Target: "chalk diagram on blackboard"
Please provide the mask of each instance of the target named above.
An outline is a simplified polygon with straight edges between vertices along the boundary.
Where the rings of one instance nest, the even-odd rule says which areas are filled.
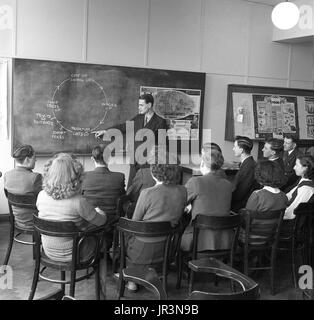
[[[33,123],[40,125],[45,125],[53,127],[51,138],[54,140],[64,140],[66,135],[70,135],[80,137],[87,137],[104,124],[108,113],[111,109],[116,108],[116,104],[109,101],[102,85],[87,74],[74,73],[55,86],[51,97],[47,102],[46,106],[48,111],[46,114],[36,112],[36,118]]]

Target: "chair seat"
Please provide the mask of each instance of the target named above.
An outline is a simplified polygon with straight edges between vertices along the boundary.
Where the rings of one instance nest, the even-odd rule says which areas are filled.
[[[73,270],[72,266],[71,261],[67,262],[58,261],[51,259],[45,254],[44,250],[41,250],[41,264],[47,267],[50,267],[58,270],[69,271]],[[81,263],[81,267],[76,266],[76,270],[86,269],[88,265],[91,262],[92,258]]]

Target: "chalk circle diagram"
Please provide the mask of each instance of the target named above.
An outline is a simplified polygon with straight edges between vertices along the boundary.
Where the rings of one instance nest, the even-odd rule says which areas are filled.
[[[109,102],[103,87],[98,82],[91,78],[86,74],[71,74],[70,77],[64,80],[56,86],[51,99],[47,104],[47,107],[52,110],[53,118],[59,129],[73,135],[87,136],[97,129],[105,122],[108,111],[117,106],[117,105]]]
[[[183,92],[175,90],[162,90],[158,91],[155,97],[155,112],[160,116],[165,119],[169,119],[170,120],[183,118],[194,113],[194,102],[192,98],[187,94]]]

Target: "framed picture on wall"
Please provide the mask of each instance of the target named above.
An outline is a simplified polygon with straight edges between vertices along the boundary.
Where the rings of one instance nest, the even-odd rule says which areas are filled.
[[[285,134],[292,134],[302,141],[314,142],[314,92],[309,90],[274,87],[269,87],[253,86],[232,84],[228,86],[225,139],[228,141],[233,141],[236,135],[240,135],[247,136],[254,140],[262,141],[270,137],[282,139]]]

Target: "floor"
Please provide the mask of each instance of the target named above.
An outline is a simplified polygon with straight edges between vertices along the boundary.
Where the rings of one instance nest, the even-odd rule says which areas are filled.
[[[12,289],[3,289],[4,282],[0,275],[0,300],[24,300],[28,298],[32,281],[34,264],[32,258],[32,251],[31,246],[14,243],[9,263],[13,271]],[[302,292],[298,289],[294,289],[292,281],[290,264],[286,254],[283,254],[278,257],[278,265],[275,282],[277,294],[273,296],[270,294],[269,279],[269,271],[261,271],[253,279],[260,284],[261,294],[261,299],[268,300],[297,300],[302,299]],[[176,278],[176,273],[174,269],[169,275],[168,280],[168,294],[169,300],[182,300],[188,297],[187,282],[184,278],[182,281],[182,287],[179,291],[175,288]],[[75,298],[79,300],[95,300],[94,277],[89,278],[76,284]],[[219,282],[218,287],[211,283],[206,282],[206,278],[202,276],[196,279],[195,289],[208,290],[218,292],[229,286],[223,281]],[[117,282],[112,275],[110,263],[108,266],[108,272],[106,288],[106,299],[112,300],[117,298]],[[9,224],[5,222],[0,222],[0,261],[3,261],[7,247]],[[42,297],[59,288],[58,285],[49,283],[45,281],[39,281],[37,289],[35,299]],[[154,296],[144,288],[140,288],[136,293],[125,291],[125,299],[140,300],[147,300],[154,299]],[[48,275],[55,275],[59,276],[59,273],[53,272]]]

